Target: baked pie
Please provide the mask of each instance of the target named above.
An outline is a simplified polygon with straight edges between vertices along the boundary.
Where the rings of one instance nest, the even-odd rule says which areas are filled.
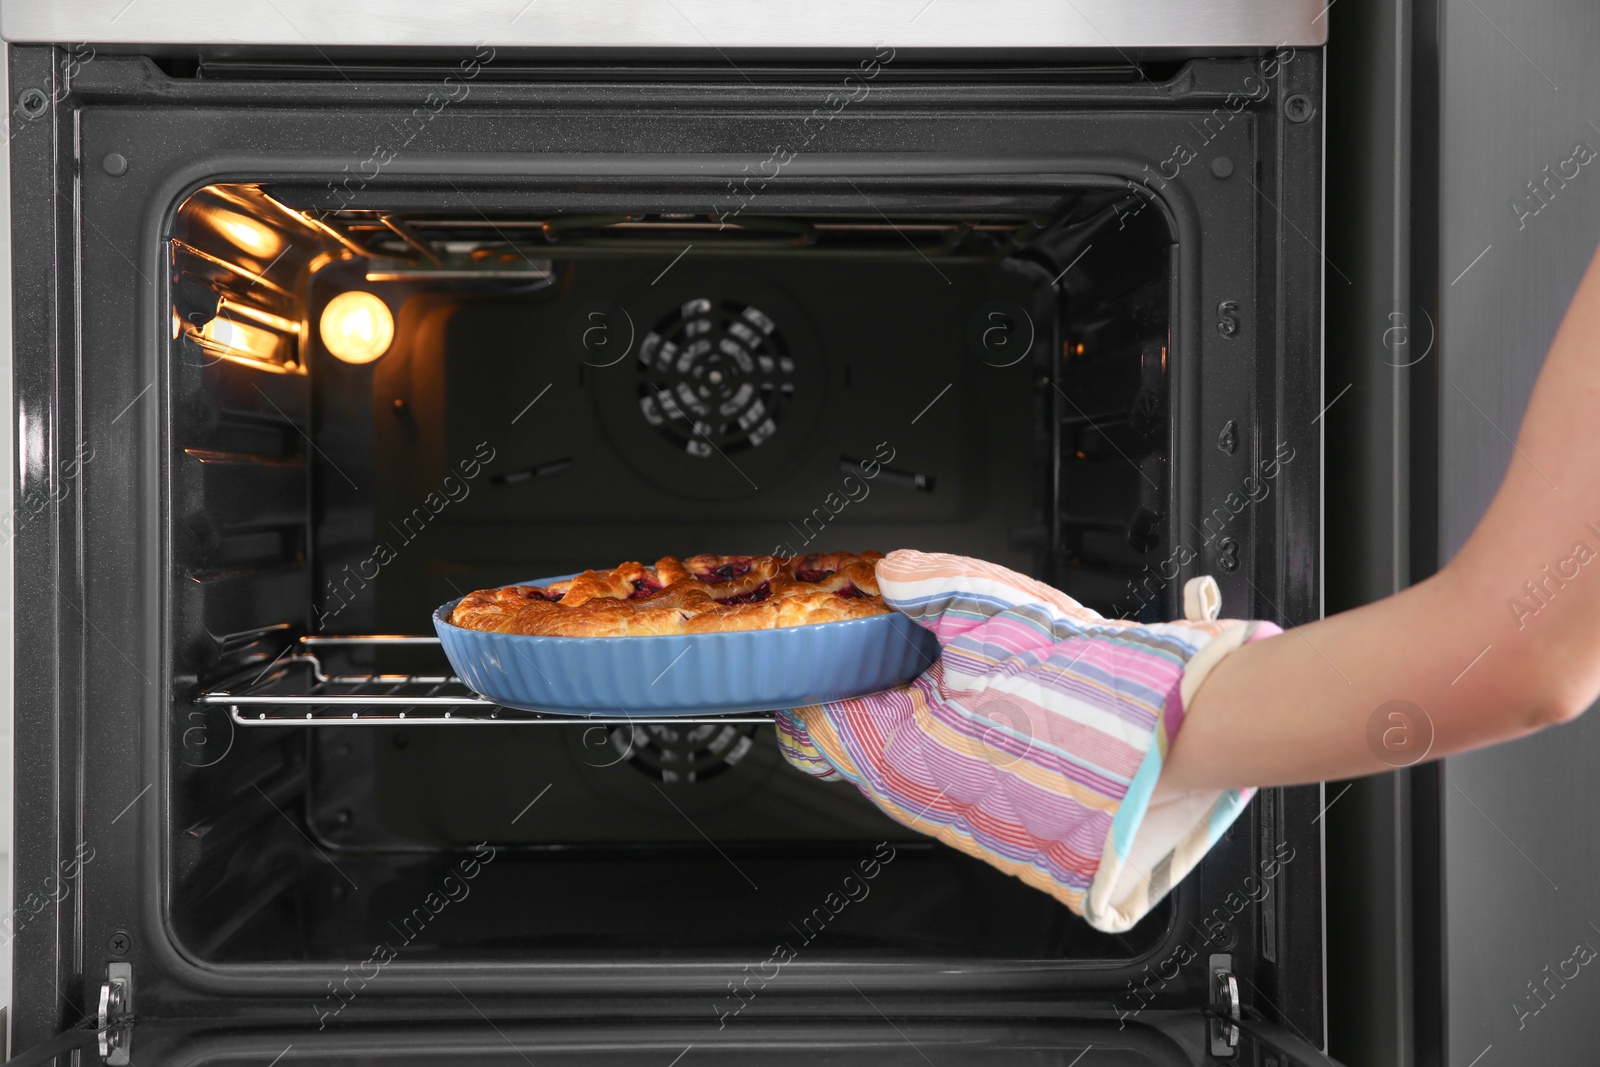
[[[833,553],[790,557],[697,555],[683,560],[668,556],[649,566],[630,561],[610,570],[592,571],[542,587],[522,585],[475,591],[462,599],[451,612],[449,623],[464,629],[539,636],[633,636],[740,631],[809,625],[891,613],[879,594],[873,565],[883,554],[869,551],[861,554]]]

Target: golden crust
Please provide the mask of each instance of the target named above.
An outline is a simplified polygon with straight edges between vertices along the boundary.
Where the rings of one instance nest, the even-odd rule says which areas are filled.
[[[449,618],[452,625],[475,630],[542,636],[631,636],[723,632],[802,626],[889,613],[876,584],[874,565],[883,555],[870,552],[861,554],[833,553],[794,557],[697,555],[684,560],[666,556],[650,568],[633,561],[605,571],[590,571],[545,587],[515,586],[475,591],[460,601]]]
[[[763,602],[738,605],[697,615],[684,622],[684,632],[695,633],[720,632],[801,626],[886,614],[889,609],[877,598],[846,598],[833,593],[801,593],[793,596]]]

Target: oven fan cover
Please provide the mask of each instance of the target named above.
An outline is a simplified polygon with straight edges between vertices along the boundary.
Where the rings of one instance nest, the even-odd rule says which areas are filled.
[[[795,392],[794,364],[775,322],[758,307],[701,296],[691,299],[661,321],[642,341],[637,362],[639,403],[642,416],[673,445],[700,459],[710,459],[717,450],[729,456],[758,447],[773,438]]]
[[[621,724],[608,728],[608,742],[615,754],[645,775],[667,783],[689,783],[702,782],[724,773],[744,759],[754,745],[753,737],[758,724],[750,723]]]
[[[749,496],[789,472],[802,459],[825,413],[828,393],[835,386],[828,362],[802,307],[779,289],[757,277],[710,271],[688,272],[636,287],[617,302],[640,332],[626,358],[609,366],[589,368],[600,426],[626,462],[645,477],[675,493],[712,499]]]

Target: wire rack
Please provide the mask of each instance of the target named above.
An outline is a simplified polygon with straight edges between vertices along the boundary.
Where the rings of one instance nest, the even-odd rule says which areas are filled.
[[[194,701],[203,706],[227,706],[234,721],[243,726],[298,725],[369,725],[566,724],[617,721],[617,717],[596,718],[505,708],[475,694],[455,675],[412,673],[327,673],[318,650],[336,648],[343,652],[403,648],[410,646],[439,646],[438,637],[393,635],[302,636],[265,667],[255,666],[199,693]],[[628,716],[625,721],[637,723],[771,722],[771,712],[696,716]]]

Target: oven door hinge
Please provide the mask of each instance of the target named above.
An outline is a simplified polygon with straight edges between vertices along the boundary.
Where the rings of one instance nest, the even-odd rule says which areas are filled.
[[[1210,1053],[1215,1058],[1232,1058],[1236,1056],[1240,1037],[1241,1006],[1237,979],[1232,970],[1232,954],[1214,954],[1209,957],[1207,972],[1210,977],[1210,1012],[1208,1016],[1208,1030]]]
[[[124,962],[113,962],[108,965],[108,975],[100,990],[97,1021],[98,1051],[104,1063],[112,1067],[130,1064],[133,1023],[133,980],[131,964]]]
[[[39,1045],[19,1051],[6,1061],[6,1067],[42,1067],[58,1063],[62,1057],[75,1052],[82,1054],[71,1062],[87,1062],[91,1048],[97,1050],[102,1062],[109,1065],[130,1065],[132,1032],[134,1021],[132,1010],[132,965],[124,963],[109,963],[107,978],[100,988],[97,1019],[86,1017],[78,1024]]]

